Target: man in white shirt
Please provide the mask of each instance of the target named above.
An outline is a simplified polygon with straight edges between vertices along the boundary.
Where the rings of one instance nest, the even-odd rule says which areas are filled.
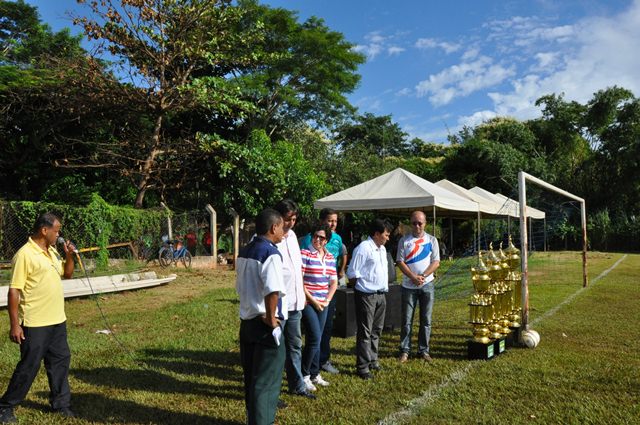
[[[351,284],[355,284],[354,298],[357,327],[356,346],[356,365],[358,376],[366,380],[372,379],[371,371],[380,369],[378,358],[378,349],[379,341],[383,327],[386,308],[386,300],[385,295],[388,291],[388,265],[385,244],[388,240],[392,226],[387,222],[376,218],[370,225],[370,237],[358,245],[355,249],[346,274]]]
[[[283,274],[288,303],[288,318],[284,325],[284,339],[286,356],[285,367],[289,391],[293,394],[312,399],[317,397],[307,390],[301,370],[302,346],[301,322],[302,312],[306,303],[302,277],[302,260],[297,237],[293,229],[297,220],[298,208],[297,204],[291,199],[283,199],[273,208],[283,216],[283,228],[284,236],[281,242],[277,244],[278,249],[282,256],[283,262]]]
[[[427,222],[425,214],[421,211],[414,211],[411,215],[410,221],[412,232],[399,240],[396,261],[403,274],[402,291],[402,320],[399,361],[403,363],[407,362],[411,351],[411,342],[413,318],[416,305],[419,305],[420,312],[418,342],[418,357],[430,362],[432,361],[429,351],[429,342],[431,330],[431,319],[434,300],[434,273],[440,265],[439,247],[437,239],[424,231]]]
[[[282,257],[275,245],[283,239],[283,220],[280,213],[272,209],[265,209],[256,216],[256,237],[246,246],[241,249],[236,265],[237,278],[236,288],[240,301],[240,353],[243,372],[247,421],[248,425],[263,424],[273,424],[280,392],[285,356],[281,324],[287,317],[287,299],[283,279],[283,270]]]

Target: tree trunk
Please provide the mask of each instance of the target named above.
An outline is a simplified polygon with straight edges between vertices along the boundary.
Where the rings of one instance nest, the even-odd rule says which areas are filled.
[[[151,149],[144,163],[141,174],[140,180],[137,186],[137,193],[134,206],[137,208],[142,208],[145,195],[151,180],[151,176],[155,163],[155,159],[160,152],[160,134],[162,126],[163,115],[159,114],[157,118],[152,139],[152,144]]]

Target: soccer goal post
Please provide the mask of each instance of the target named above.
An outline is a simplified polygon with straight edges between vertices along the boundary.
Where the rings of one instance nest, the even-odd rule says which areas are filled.
[[[527,181],[549,190],[576,201],[580,202],[583,249],[582,253],[583,271],[583,287],[587,287],[587,244],[586,221],[586,211],[585,200],[553,185],[531,175],[521,170],[518,174],[520,221],[521,243],[521,275],[522,313],[522,330],[529,330],[529,302],[528,279],[528,244],[527,221],[526,188]]]

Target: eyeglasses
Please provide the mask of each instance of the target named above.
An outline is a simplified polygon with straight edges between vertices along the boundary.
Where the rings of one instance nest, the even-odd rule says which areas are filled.
[[[423,222],[412,222],[412,225],[415,226],[422,226],[426,224]]]
[[[322,241],[326,240],[326,237],[321,235],[315,234],[313,235],[313,239],[320,239],[318,240]]]

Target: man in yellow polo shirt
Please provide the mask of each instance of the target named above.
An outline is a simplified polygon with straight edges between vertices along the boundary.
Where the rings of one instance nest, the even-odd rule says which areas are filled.
[[[20,360],[9,383],[7,390],[0,400],[0,423],[17,422],[13,412],[14,407],[24,400],[38,372],[43,358],[50,388],[49,400],[53,410],[66,417],[75,417],[70,407],[70,390],[68,379],[70,360],[70,350],[67,342],[66,317],[64,310],[64,296],[61,277],[70,278],[74,271],[73,246],[67,241],[64,246],[65,261],[55,248],[61,225],[59,218],[50,213],[44,213],[37,218],[32,235],[27,242],[15,255],[12,262],[12,276],[8,294],[8,307],[10,322],[10,339],[20,346]]]

